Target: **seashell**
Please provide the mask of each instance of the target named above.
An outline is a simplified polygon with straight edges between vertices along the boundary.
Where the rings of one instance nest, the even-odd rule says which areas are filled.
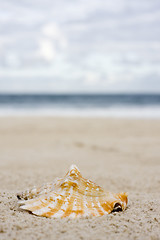
[[[27,210],[38,216],[58,218],[63,218],[67,217],[72,218],[84,217],[95,216],[102,216],[108,214],[112,212],[125,210],[128,202],[127,195],[126,193],[121,193],[115,194],[104,190],[99,186],[93,182],[82,177],[81,173],[75,165],[72,165],[67,173],[64,178],[58,178],[54,180],[54,182],[47,184],[37,188],[35,187],[30,190],[17,194],[18,201],[21,209]]]

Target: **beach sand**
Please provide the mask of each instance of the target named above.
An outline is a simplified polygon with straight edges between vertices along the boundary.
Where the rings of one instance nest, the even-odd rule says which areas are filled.
[[[149,239],[156,240],[160,239],[160,120],[139,120],[79,118],[16,117],[8,118],[1,117],[0,120],[0,223],[0,239],[15,239],[13,240],[23,239],[27,240],[34,239],[68,239],[72,240],[77,239],[119,239]],[[83,176],[92,180],[109,191],[118,192],[124,191],[128,193],[129,201],[128,208],[123,212],[119,212],[95,218],[79,219],[74,220],[66,219],[51,219],[35,216],[26,211],[19,210],[16,197],[16,193],[36,185],[40,185],[46,182],[50,182],[56,177],[63,177],[71,164],[76,164],[80,170]]]

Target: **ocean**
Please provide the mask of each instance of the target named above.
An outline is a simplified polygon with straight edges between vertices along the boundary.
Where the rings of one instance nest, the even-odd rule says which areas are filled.
[[[0,116],[37,116],[41,115],[46,116],[60,116],[97,117],[109,117],[142,118],[160,118],[160,94],[0,94]]]

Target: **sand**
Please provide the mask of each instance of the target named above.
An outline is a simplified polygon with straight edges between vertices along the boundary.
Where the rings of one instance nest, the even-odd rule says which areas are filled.
[[[13,117],[11,118],[0,118],[0,208],[1,212],[0,217],[0,239],[23,239],[27,240],[34,239],[71,239],[124,239],[150,239],[155,240],[160,239],[160,120],[139,120],[107,119],[64,118],[30,117]],[[84,176],[94,181],[101,186],[110,191],[117,192],[126,191],[129,196],[129,201],[128,208],[123,212],[119,212],[96,218],[79,219],[75,220],[63,219],[49,219],[35,216],[26,211],[19,210],[15,193],[33,186],[52,181],[56,177],[61,177],[65,174],[71,164],[76,164]]]

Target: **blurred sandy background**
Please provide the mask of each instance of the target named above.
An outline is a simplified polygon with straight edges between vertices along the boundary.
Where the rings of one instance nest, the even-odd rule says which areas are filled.
[[[160,143],[160,120],[139,120],[75,118],[45,118],[41,117],[29,118],[0,118],[0,208],[1,212],[0,219],[0,239],[100,239],[147,239],[158,240],[160,236],[160,207],[159,203],[160,195],[159,191],[160,187],[160,153],[159,149]],[[109,191],[119,192],[124,191],[128,192],[129,198],[129,204],[126,211],[95,218],[72,220],[62,219],[49,219],[38,217],[18,209],[16,195],[17,191],[23,190],[30,187],[51,181],[56,177],[60,177],[64,175],[72,163],[77,165],[84,176],[94,181]]]

